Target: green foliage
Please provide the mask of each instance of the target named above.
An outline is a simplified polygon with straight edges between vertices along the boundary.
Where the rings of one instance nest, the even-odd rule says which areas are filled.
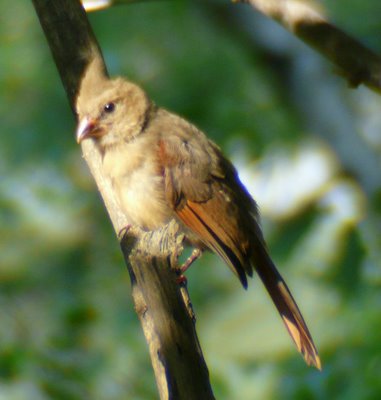
[[[222,146],[239,168],[241,176],[261,206],[264,230],[271,252],[298,300],[322,355],[323,373],[307,368],[291,343],[275,311],[257,279],[252,280],[246,293],[218,258],[206,255],[188,273],[189,287],[198,320],[198,332],[210,371],[214,391],[218,399],[375,399],[381,396],[381,350],[379,336],[381,331],[380,168],[380,98],[364,89],[351,92],[321,59],[286,32],[246,7],[220,2],[167,2],[157,1],[116,7],[90,16],[111,73],[124,75],[141,84],[157,103],[192,120]],[[157,397],[148,351],[131,303],[129,278],[107,216],[74,139],[75,122],[31,3],[6,1],[1,2],[0,117],[2,121],[0,159],[0,399],[151,399]],[[359,14],[378,16],[378,1],[336,2],[330,11],[336,20],[369,43],[377,42],[381,27],[374,19],[359,18]]]

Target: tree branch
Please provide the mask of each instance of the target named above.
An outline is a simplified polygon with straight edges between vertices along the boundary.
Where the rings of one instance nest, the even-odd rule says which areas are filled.
[[[356,87],[362,83],[375,91],[381,91],[381,58],[356,40],[329,22],[315,9],[307,1],[293,0],[231,0],[237,3],[247,3],[265,15],[277,21],[287,29],[327,58],[338,67],[341,75],[345,76],[351,86]]]
[[[312,2],[305,0],[231,0],[235,3],[247,3],[263,14],[277,21],[288,30],[331,61],[339,69],[340,75],[344,76],[352,88],[363,84],[375,91],[381,92],[381,57],[363,45],[357,40],[332,24],[314,7]],[[89,12],[119,4],[135,2],[140,0],[101,0],[95,1],[83,0],[84,5]]]
[[[173,222],[157,232],[143,232],[132,228],[121,242],[121,246],[131,278],[133,299],[149,348],[156,379],[161,399],[214,399],[210,385],[207,368],[204,361],[195,330],[193,316],[189,311],[188,303],[187,291],[176,283],[174,270],[177,260],[176,255],[182,251],[182,238],[179,234],[177,224]],[[78,0],[33,0],[34,6],[47,39],[73,111],[81,77],[84,70],[93,56],[102,57],[100,50],[85,13]],[[118,232],[129,223],[116,201],[112,185],[104,176],[101,156],[91,140],[82,142],[82,152],[99,189],[116,232]]]

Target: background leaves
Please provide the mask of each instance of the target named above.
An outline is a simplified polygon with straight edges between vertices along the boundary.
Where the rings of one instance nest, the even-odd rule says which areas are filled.
[[[320,349],[324,368],[323,373],[307,368],[293,347],[258,279],[252,280],[246,293],[218,258],[207,254],[187,274],[196,313],[199,336],[207,360],[216,397],[220,399],[377,399],[381,392],[380,304],[381,265],[380,258],[380,98],[366,89],[349,90],[343,80],[319,56],[273,22],[253,12],[250,8],[221,2],[146,2],[113,8],[90,16],[112,75],[124,75],[144,86],[155,102],[191,120],[220,144],[238,167],[241,177],[261,206],[265,235],[275,260],[293,290]],[[151,399],[157,396],[145,343],[129,297],[130,284],[115,237],[74,138],[75,123],[31,3],[16,3],[6,0],[1,3],[0,118],[2,122],[0,160],[0,399]],[[378,1],[322,2],[331,18],[380,54],[380,27],[376,20]]]

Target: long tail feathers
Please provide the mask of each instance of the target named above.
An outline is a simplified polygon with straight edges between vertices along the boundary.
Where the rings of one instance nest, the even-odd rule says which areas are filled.
[[[257,272],[264,284],[276,307],[291,337],[295,343],[298,350],[303,356],[307,364],[315,366],[319,371],[322,368],[319,356],[310,333],[299,309],[291,293],[282,277],[271,260],[267,253],[261,255],[259,263],[257,259],[255,263]]]

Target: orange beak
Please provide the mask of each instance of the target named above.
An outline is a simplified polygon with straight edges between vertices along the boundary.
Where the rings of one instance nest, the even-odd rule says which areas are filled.
[[[92,120],[86,117],[85,117],[79,122],[76,133],[76,137],[77,143],[81,143],[84,140],[92,135],[98,128],[97,122],[96,120]]]

